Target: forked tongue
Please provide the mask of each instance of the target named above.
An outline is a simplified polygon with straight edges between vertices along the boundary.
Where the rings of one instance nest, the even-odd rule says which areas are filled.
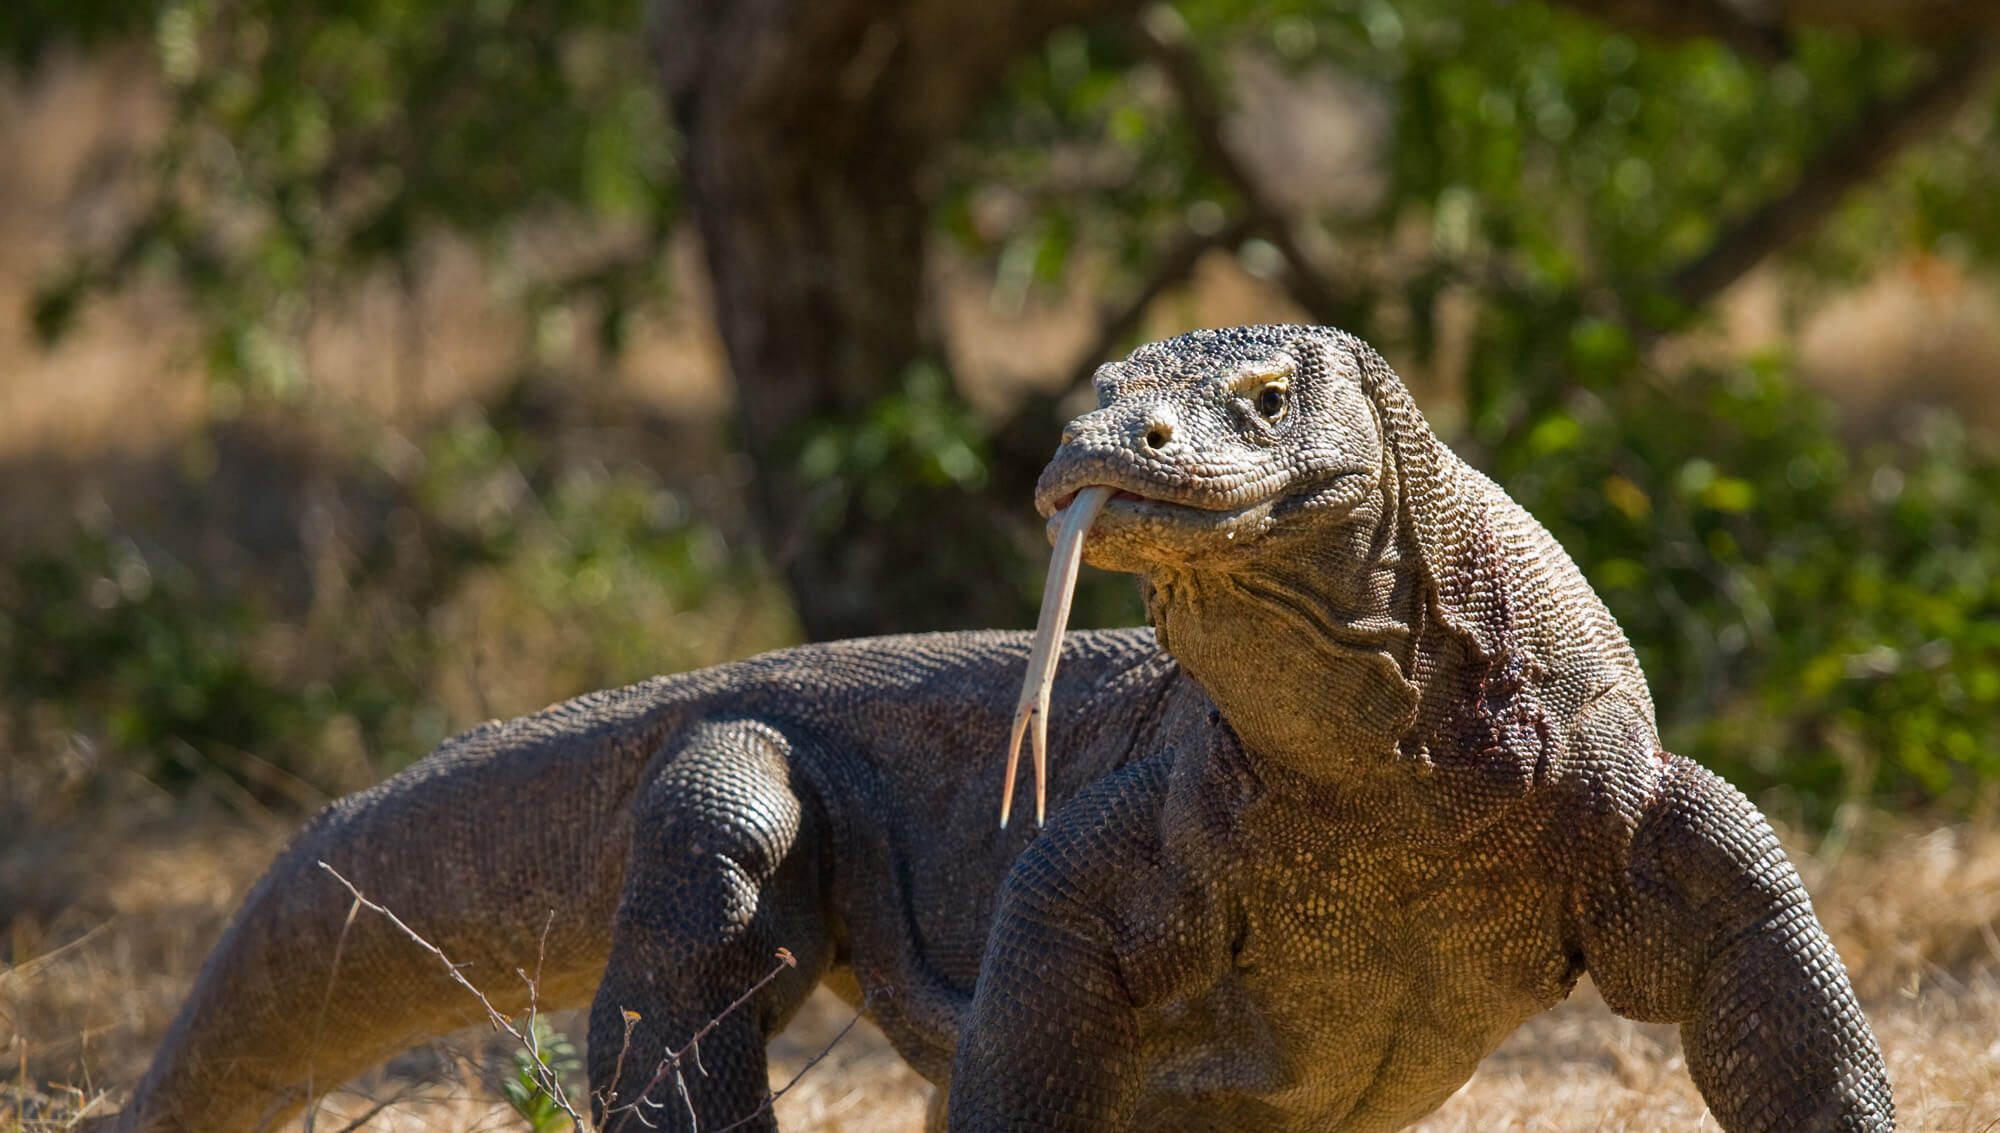
[[[1004,830],[1010,817],[1022,739],[1032,729],[1036,823],[1039,828],[1045,820],[1047,769],[1047,720],[1054,673],[1078,575],[1085,536],[1114,489],[1102,485],[1083,488],[1064,511],[1045,584],[1037,626],[1011,731],[999,823]]]

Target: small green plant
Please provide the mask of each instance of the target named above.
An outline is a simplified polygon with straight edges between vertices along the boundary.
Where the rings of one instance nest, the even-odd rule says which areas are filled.
[[[537,1133],[550,1133],[573,1126],[570,1116],[546,1087],[544,1081],[570,1078],[581,1071],[581,1060],[573,1042],[565,1033],[555,1029],[544,1016],[533,1017],[530,1031],[535,1044],[532,1052],[524,1047],[513,1052],[514,1076],[502,1084],[502,1093],[509,1106]]]

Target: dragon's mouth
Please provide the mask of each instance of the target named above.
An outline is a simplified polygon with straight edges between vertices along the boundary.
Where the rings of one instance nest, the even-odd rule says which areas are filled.
[[[1000,820],[1003,829],[1009,820],[1022,740],[1031,737],[1036,786],[1036,822],[1039,827],[1045,818],[1048,713],[1053,677],[1087,538],[1102,519],[1103,537],[1122,542],[1136,536],[1145,549],[1141,561],[1161,552],[1163,532],[1172,532],[1168,544],[1205,548],[1201,554],[1241,555],[1260,543],[1278,520],[1273,514],[1300,492],[1296,483],[1278,491],[1246,492],[1235,498],[1162,498],[1142,489],[1091,480],[1081,473],[1041,493],[1038,502],[1054,529],[1053,550],[1026,674],[1011,729]],[[1324,505],[1352,507],[1370,488],[1363,469],[1345,469],[1314,483]]]
[[[1083,491],[1095,487],[1108,491],[1107,504],[1138,505],[1148,510],[1171,511],[1217,515],[1239,512],[1263,503],[1262,499],[1231,499],[1225,500],[1189,498],[1120,485],[1114,482],[1086,482],[1067,489],[1046,502],[1046,512],[1051,518],[1066,511]]]
[[[1123,501],[1153,503],[1169,503],[1128,489],[1111,488],[1107,502]],[[1059,513],[1068,508],[1082,489],[1078,489],[1062,496],[1054,502],[1054,510]]]
[[[1032,641],[1026,674],[1011,728],[1000,820],[1003,829],[1009,821],[1022,740],[1031,739],[1036,789],[1036,822],[1039,827],[1045,819],[1047,771],[1047,720],[1053,678],[1087,536],[1102,515],[1116,516],[1122,522],[1167,520],[1174,527],[1205,531],[1234,544],[1240,529],[1256,524],[1270,509],[1272,498],[1226,501],[1165,498],[1115,484],[1072,481],[1073,485],[1042,496],[1042,507],[1055,529],[1054,545],[1035,636]]]

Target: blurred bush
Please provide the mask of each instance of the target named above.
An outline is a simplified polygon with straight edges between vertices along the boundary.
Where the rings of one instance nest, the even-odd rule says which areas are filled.
[[[1143,17],[1193,63],[1186,74],[1131,25],[1064,28],[1017,68],[933,177],[936,239],[989,277],[996,311],[1075,288],[1116,307],[1180,285],[1174,249],[1199,241],[1384,349],[1420,385],[1443,433],[1553,527],[1639,644],[1670,741],[1798,816],[1822,823],[1854,798],[1959,809],[1991,807],[2000,786],[2000,452],[1945,413],[1913,411],[1884,428],[1844,423],[1776,351],[1745,360],[1694,347],[1715,298],[1679,287],[1676,272],[1740,232],[1736,221],[1792,189],[1805,166],[1936,71],[1939,55],[1912,44],[1824,32],[1799,33],[1782,59],[1753,63],[1712,42],[1655,43],[1537,2],[1469,6],[1441,0],[1192,0]],[[144,5],[17,6],[0,15],[0,37],[24,66],[56,44],[147,33],[174,106],[132,224],[86,244],[39,292],[34,325],[53,340],[94,293],[142,277],[167,279],[192,298],[211,381],[270,414],[324,415],[300,343],[316,301],[376,272],[407,281],[426,238],[450,233],[483,247],[527,326],[579,315],[608,359],[636,313],[670,304],[659,261],[681,215],[672,130],[637,46],[638,0],[274,4],[266,0],[178,0]],[[548,427],[496,404],[413,439],[422,458],[390,479],[405,531],[360,535],[346,597],[332,615],[221,577],[113,526],[0,568],[0,694],[19,717],[85,735],[166,782],[211,767],[269,794],[261,762],[335,788],[325,752],[358,746],[385,772],[480,710],[455,612],[534,625],[515,648],[549,653],[522,681],[553,695],[778,642],[795,632],[768,565],[724,515],[642,461],[599,463],[560,452]],[[967,618],[1028,624],[1043,549],[1020,493],[1053,436],[1046,403],[1005,423],[974,414],[940,362],[884,373],[882,399],[867,413],[817,423],[797,444],[825,538],[930,530],[933,545],[883,556],[882,597],[947,625]],[[1920,257],[1989,283],[2000,251],[2000,137],[1991,93],[1980,107],[1891,167],[1779,260],[1792,312],[1891,263]],[[1343,100],[1352,183],[1259,194],[1254,181],[1311,161],[1274,126],[1229,114],[1239,75],[1263,71]],[[508,251],[525,227],[554,217],[603,236],[595,254],[552,274],[524,275]],[[1096,579],[1080,600],[1079,622],[1129,619],[1129,587]],[[990,607],[944,609],[934,579],[990,574]],[[1105,322],[1113,350],[1158,327],[1139,312]],[[355,463],[369,466],[383,430],[363,422],[348,430]],[[1247,174],[1217,164],[1217,141],[1243,155]],[[955,530],[1014,523],[977,545]]]
[[[315,578],[299,593],[282,578],[295,562],[217,560],[204,544],[252,540],[212,525],[181,531],[158,517],[97,515],[58,547],[0,564],[0,718],[12,718],[17,750],[82,749],[71,775],[128,768],[174,790],[199,783],[236,802],[304,808],[392,772],[475,720],[529,711],[562,696],[707,664],[796,639],[789,607],[744,540],[699,514],[689,494],[639,462],[606,452],[581,457],[549,447],[503,403],[440,424],[413,455],[405,481],[337,488],[351,498],[376,492],[375,508],[341,522],[296,556],[311,560]],[[195,483],[195,499],[213,498],[213,487]]]
[[[1942,410],[1912,412],[1894,436],[1855,448],[1841,442],[1826,402],[1803,391],[1778,359],[1689,371],[1670,384],[1634,381],[1600,393],[1574,392],[1496,460],[1495,472],[1577,558],[1636,644],[1653,685],[1669,746],[1701,759],[1795,818],[1824,825],[1841,803],[1866,799],[1908,807],[1990,808],[2000,776],[2000,451]]]

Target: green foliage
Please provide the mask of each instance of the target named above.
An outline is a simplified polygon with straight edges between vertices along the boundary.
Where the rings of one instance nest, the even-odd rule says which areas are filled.
[[[244,786],[262,800],[296,805],[394,771],[477,719],[534,710],[551,700],[782,643],[796,635],[785,606],[751,556],[656,474],[627,462],[565,459],[498,413],[451,422],[423,441],[403,504],[380,529],[356,532],[352,567],[306,608],[256,572],[198,568],[198,540],[143,544],[108,518],[78,532],[60,550],[0,564],[0,713],[80,737],[115,762],[170,788],[217,778]]]
[[[800,475],[817,486],[815,520],[823,529],[836,530],[854,517],[877,522],[888,518],[911,491],[975,493],[985,485],[988,463],[985,437],[979,421],[953,393],[949,377],[934,364],[922,363],[909,368],[900,389],[879,399],[855,420],[816,422],[798,448]]]
[[[1828,406],[1800,390],[1780,360],[1684,374],[1673,385],[1633,382],[1604,397],[1578,392],[1536,424],[1496,470],[1513,492],[1545,521],[1582,565],[1637,644],[1653,684],[1669,744],[1723,770],[1748,790],[1785,789],[1787,808],[1812,821],[1827,821],[1834,805],[1857,797],[1968,808],[1989,800],[2000,773],[2000,577],[1992,539],[2000,527],[2000,453],[1938,410],[1912,416],[1901,438],[1853,452],[1832,431]]]
[[[1711,42],[1650,43],[1546,3],[1463,4],[1448,0],[1184,0],[1178,6],[1200,65],[1224,94],[1245,60],[1339,77],[1384,119],[1380,191],[1294,218],[1340,295],[1340,318],[1413,375],[1458,395],[1446,433],[1558,532],[1640,646],[1673,744],[1818,821],[1853,796],[1965,808],[1990,800],[1999,782],[2000,453],[1944,417],[1914,415],[1885,437],[1859,444],[1783,360],[1670,362],[1654,336],[1700,325],[1669,290],[1673,274],[1776,194],[1866,110],[1922,81],[1929,56],[1908,44],[1808,30],[1783,62],[1752,63]],[[374,271],[407,281],[429,233],[475,238],[513,281],[527,320],[561,304],[594,314],[599,344],[616,349],[629,312],[661,295],[656,263],[679,214],[671,132],[638,50],[639,0],[279,3],[268,0],[158,0],[141,6],[28,4],[0,13],[0,38],[22,59],[58,42],[145,31],[175,104],[139,222],[44,283],[32,320],[44,337],[59,335],[95,291],[152,271],[185,286],[200,316],[209,371],[256,403],[311,404],[299,342],[317,298]],[[71,555],[21,564],[1,583],[0,666],[19,694],[60,704],[134,751],[309,749],[333,719],[356,720],[371,749],[414,755],[431,732],[406,707],[431,697],[438,663],[421,627],[342,653],[309,677],[272,670],[254,645],[261,627],[293,616],[109,535],[89,535]],[[404,482],[436,569],[398,613],[411,625],[485,584],[593,643],[565,677],[604,684],[695,658],[659,645],[660,629],[717,606],[779,607],[753,561],[654,473],[559,458],[544,431],[500,406],[456,420],[421,442],[420,471]],[[1239,189],[1209,163],[1172,86],[1122,26],[1061,29],[1016,68],[936,174],[935,230],[991,273],[996,308],[1082,277],[1106,296],[1135,292],[1179,238],[1221,232],[1247,209]],[[821,536],[868,525],[922,568],[877,563],[914,602],[932,578],[990,573],[1004,611],[1031,602],[1042,544],[1026,537],[1004,563],[964,549],[1020,500],[970,500],[1008,481],[1008,439],[967,409],[943,369],[927,364],[885,379],[883,398],[851,418],[814,422],[795,449]],[[1898,163],[1784,260],[1788,292],[1799,304],[1902,260],[1940,260],[1975,275],[2000,266],[2000,137],[1992,107]],[[524,225],[556,217],[616,234],[612,251],[564,275],[523,283],[507,252]],[[1079,623],[1130,619],[1130,585],[1095,578],[1079,598]],[[1260,237],[1234,250],[1253,275],[1283,280],[1271,243]],[[1452,301],[1477,304],[1468,342],[1446,331]],[[752,637],[782,637],[782,612]]]
[[[171,784],[218,771],[266,791],[274,767],[322,789],[353,784],[354,771],[327,766],[330,746],[358,751],[377,775],[421,755],[456,726],[503,709],[487,702],[490,669],[544,674],[527,699],[504,697],[505,711],[526,711],[564,693],[626,681],[789,635],[787,617],[712,524],[648,470],[558,457],[535,429],[473,414],[411,444],[314,390],[302,339],[327,300],[374,276],[412,288],[430,239],[448,233],[476,241],[530,326],[554,309],[594,319],[598,347],[616,350],[632,311],[663,296],[661,253],[679,212],[671,132],[642,55],[642,0],[277,3],[266,0],[156,0],[141,4],[10,5],[0,16],[0,40],[30,64],[61,42],[90,45],[139,32],[149,41],[171,104],[167,130],[145,167],[136,211],[106,237],[79,245],[68,267],[42,281],[30,318],[44,342],[60,338],[94,294],[148,276],[176,284],[198,315],[200,359],[228,416],[297,417],[295,443],[316,419],[340,422],[362,479],[382,479],[378,448],[408,451],[406,530],[355,533],[363,552],[338,616],[303,609],[256,577],[215,577],[195,547],[85,531],[52,554],[0,566],[0,672],[11,676],[0,711],[73,730],[148,776]],[[525,232],[580,222],[601,237],[571,262],[530,272],[514,253]],[[492,619],[535,643],[536,658],[490,661],[486,642],[449,639],[437,623]],[[198,501],[212,490],[197,472],[175,489]],[[440,698],[465,685],[476,703],[441,711]]]
[[[1431,0],[1189,0],[1177,6],[1209,68],[1253,52],[1299,71],[1330,67],[1373,88],[1391,110],[1387,189],[1371,209],[1304,217],[1340,254],[1328,266],[1351,328],[1420,377],[1439,359],[1439,299],[1452,288],[1480,295],[1454,440],[1550,525],[1602,590],[1644,655],[1671,742],[1816,822],[1851,797],[1963,808],[1990,803],[2000,782],[2000,587],[1992,565],[2000,562],[2000,452],[1941,416],[1923,417],[1896,437],[1856,451],[1825,403],[1803,391],[1785,360],[1654,370],[1645,337],[1691,320],[1666,293],[1674,270],[1704,253],[1734,220],[1791,187],[1803,165],[1864,112],[1922,77],[1924,55],[1903,44],[1807,31],[1790,60],[1751,64],[1712,42],[1646,43],[1549,4],[1467,5]],[[1214,231],[1248,204],[1196,160],[1201,144],[1153,67],[1137,66],[1124,38],[1069,32],[1020,68],[960,164],[962,179],[941,210],[941,226],[993,265],[997,300],[1035,281],[1064,279],[1070,249],[1088,248],[1132,287],[1175,231]],[[1991,112],[1905,159],[1787,259],[1789,285],[1801,298],[1862,277],[1899,258],[1935,256],[1979,272],[2000,266],[2000,215],[1990,188],[2000,171],[2000,146]],[[1238,257],[1254,273],[1269,274],[1269,247],[1245,246]]]
[[[993,272],[995,306],[1016,310],[1034,288],[1063,280],[1080,248],[1129,273],[1144,273],[1160,245],[1190,220],[1198,227],[1221,227],[1216,201],[1228,192],[1215,173],[1202,164],[1185,134],[1175,128],[1163,90],[1142,80],[1127,36],[1117,28],[1057,30],[1039,55],[1016,70],[1002,96],[990,103],[952,162],[954,176],[937,209],[937,225],[965,251],[988,260]]]
[[[153,156],[153,175],[141,216],[106,246],[85,248],[69,270],[43,284],[33,322],[45,340],[61,333],[92,290],[123,284],[136,270],[160,271],[190,291],[205,320],[207,366],[213,378],[282,397],[296,394],[303,376],[295,342],[320,295],[373,269],[408,279],[425,237],[448,231],[477,239],[499,256],[527,221],[579,213],[632,234],[611,255],[523,290],[529,320],[553,303],[589,299],[597,306],[599,339],[614,345],[633,306],[658,291],[659,252],[678,210],[670,127],[647,76],[638,38],[640,0],[481,0],[465,4],[379,2],[289,4],[263,0],[159,0],[147,6],[155,56],[175,100],[168,133]]]
[[[554,1133],[574,1124],[542,1082],[550,1077],[564,1084],[565,1093],[569,1092],[569,1084],[582,1071],[582,1060],[576,1047],[566,1034],[557,1030],[540,1014],[532,1020],[531,1034],[535,1044],[535,1053],[523,1048],[512,1052],[514,1076],[502,1083],[501,1091],[509,1106],[537,1133]]]
[[[273,682],[253,660],[254,629],[266,621],[253,602],[237,593],[205,588],[186,566],[164,555],[147,555],[132,541],[85,533],[61,556],[34,556],[14,565],[10,579],[0,577],[0,676],[11,698],[60,704],[77,727],[95,720],[102,740],[141,759],[139,770],[165,784],[186,783],[209,764],[242,770],[241,757],[274,741],[303,737],[338,712],[349,711],[378,728],[389,707],[384,691],[361,676],[339,687],[318,684],[302,696]]]
[[[788,610],[741,534],[730,537],[681,486],[670,485],[655,471],[629,463],[577,458],[554,451],[543,431],[519,421],[503,405],[484,413],[467,412],[438,430],[425,446],[423,470],[412,485],[413,499],[442,530],[449,557],[501,595],[502,613],[519,618],[525,606],[559,627],[567,666],[561,688],[576,691],[631,682],[662,671],[696,667],[751,648],[775,646],[796,635]]]

